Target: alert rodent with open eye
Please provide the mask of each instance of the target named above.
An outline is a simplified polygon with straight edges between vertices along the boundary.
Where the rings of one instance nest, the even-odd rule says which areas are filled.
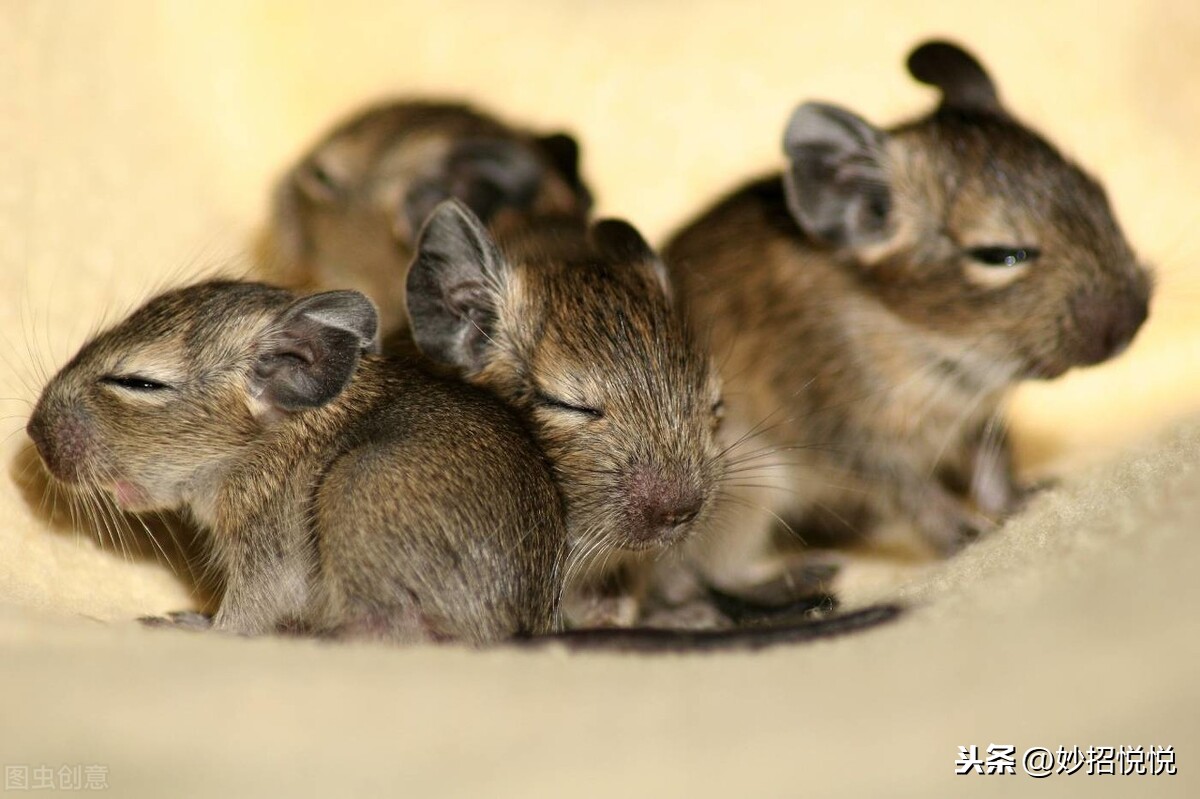
[[[592,198],[580,175],[578,143],[568,133],[536,134],[512,126],[471,106],[453,102],[409,100],[377,104],[357,113],[333,128],[290,169],[276,188],[264,262],[271,280],[304,291],[351,288],[363,291],[377,303],[385,338],[405,327],[404,274],[412,255],[416,236],[429,213],[443,199],[458,198],[496,233],[518,228],[528,220],[549,217],[587,218]]]
[[[124,321],[90,341],[46,386],[27,428],[50,474],[79,490],[109,493],[127,511],[183,509],[208,531],[214,563],[224,580],[224,594],[213,623],[220,630],[253,635],[295,628],[312,634],[405,641],[456,640],[475,644],[549,632],[557,623],[559,573],[565,545],[561,500],[540,453],[514,414],[483,391],[426,375],[414,362],[378,357],[377,315],[369,300],[355,291],[336,291],[302,297],[264,284],[217,281],[169,291],[151,300]]]
[[[912,51],[907,66],[914,77],[941,90],[941,102],[934,112],[884,131],[832,104],[807,103],[796,109],[783,136],[788,168],[737,190],[684,226],[664,251],[695,325],[711,333],[713,351],[722,357],[727,403],[726,436],[734,469],[746,476],[743,499],[763,512],[713,536],[711,548],[693,555],[703,570],[729,581],[740,580],[766,552],[773,517],[845,519],[908,519],[937,550],[947,554],[1018,507],[1023,498],[1010,459],[1002,415],[1003,399],[1017,381],[1055,377],[1073,367],[1099,363],[1123,351],[1147,317],[1152,279],[1128,246],[1101,185],[1008,111],[983,66],[962,48],[945,42],[929,42]]]

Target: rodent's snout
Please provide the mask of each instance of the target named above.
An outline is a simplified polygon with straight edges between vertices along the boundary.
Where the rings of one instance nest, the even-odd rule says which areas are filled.
[[[696,519],[703,507],[705,498],[703,492],[682,477],[670,476],[657,469],[642,467],[634,470],[630,477],[627,490],[630,535],[635,545],[650,546],[671,543],[685,533],[689,524]]]
[[[1078,333],[1077,356],[1079,364],[1088,365],[1100,363],[1118,355],[1127,348],[1148,316],[1148,299],[1145,292],[1137,291],[1119,295],[1105,294],[1090,292],[1078,295],[1071,301],[1071,309]]]
[[[89,444],[86,421],[75,414],[52,415],[39,406],[27,424],[26,430],[48,471],[59,479],[70,482],[78,478],[80,465],[86,456]]]

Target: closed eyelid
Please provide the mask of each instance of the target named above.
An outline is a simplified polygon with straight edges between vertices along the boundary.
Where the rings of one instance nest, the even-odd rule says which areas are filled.
[[[534,394],[538,401],[547,406],[558,407],[564,410],[588,415],[598,418],[603,417],[605,412],[602,407],[570,397],[561,398],[552,393],[535,388]]]
[[[161,353],[149,352],[139,353],[139,357],[118,359],[107,372],[108,376],[143,378],[155,382],[171,385],[178,385],[187,381],[188,375],[187,370],[180,367],[179,360],[181,356],[172,348]]]
[[[99,379],[102,384],[136,392],[148,392],[152,393],[173,390],[175,386],[162,381],[136,374],[109,374]]]

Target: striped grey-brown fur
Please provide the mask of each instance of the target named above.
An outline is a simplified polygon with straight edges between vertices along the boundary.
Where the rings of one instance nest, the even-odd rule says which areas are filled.
[[[469,381],[494,391],[522,413],[551,464],[565,500],[572,551],[567,576],[569,590],[623,559],[619,551],[646,553],[651,559],[706,527],[719,509],[725,465],[715,434],[721,415],[721,388],[704,342],[688,327],[678,308],[664,265],[635,230],[624,222],[603,220],[590,228],[580,220],[543,221],[496,241],[469,209],[453,201],[438,207],[423,229],[408,280],[408,302],[415,340],[425,353],[460,370]]]
[[[565,538],[561,500],[546,464],[522,424],[507,408],[477,388],[428,376],[416,362],[378,357],[376,313],[367,298],[342,290],[306,297],[256,283],[208,282],[162,294],[87,344],[46,386],[27,429],[54,477],[83,493],[110,494],[125,510],[185,509],[209,534],[213,564],[224,580],[224,594],[213,622],[218,629],[250,635],[297,628],[314,634],[404,641],[453,639],[476,644],[549,631],[555,627]]]

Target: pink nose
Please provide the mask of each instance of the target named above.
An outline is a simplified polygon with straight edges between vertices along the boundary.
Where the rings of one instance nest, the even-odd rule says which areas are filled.
[[[636,535],[646,543],[669,540],[682,528],[697,517],[703,505],[703,494],[685,480],[667,477],[655,470],[641,469],[633,474],[628,487],[628,508],[631,523]]]
[[[47,420],[48,413],[38,407],[25,428],[47,469],[57,478],[68,481],[77,479],[80,465],[86,456],[88,445],[88,435],[84,421],[76,416],[69,414],[58,416],[52,421]]]

